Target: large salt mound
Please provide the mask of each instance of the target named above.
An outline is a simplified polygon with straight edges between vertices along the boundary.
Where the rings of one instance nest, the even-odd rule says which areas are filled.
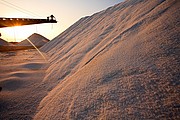
[[[38,120],[43,119],[51,120],[52,119],[58,120],[59,119],[96,119],[176,119],[180,118],[179,110],[180,100],[179,94],[180,76],[179,68],[180,68],[180,14],[180,0],[128,0],[124,2],[88,17],[82,18],[68,29],[46,45],[41,49],[47,52],[50,57],[50,66],[46,72],[46,76],[44,80],[44,85],[48,85],[53,90],[41,101],[38,111],[34,118]]]
[[[48,42],[49,42],[49,40],[43,36],[39,34],[35,33],[28,37],[28,38],[34,45],[39,47],[42,46]],[[32,46],[32,45],[28,40],[24,40],[22,41],[18,44],[16,45],[21,46]]]
[[[0,46],[12,46],[14,45],[0,38]]]

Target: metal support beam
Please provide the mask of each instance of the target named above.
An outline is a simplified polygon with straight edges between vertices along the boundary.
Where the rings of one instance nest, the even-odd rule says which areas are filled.
[[[49,18],[48,16],[47,19],[38,19],[24,18],[0,18],[0,28],[7,27],[12,27],[16,26],[29,25],[35,24],[50,23],[57,23],[57,22],[54,16],[52,14]]]

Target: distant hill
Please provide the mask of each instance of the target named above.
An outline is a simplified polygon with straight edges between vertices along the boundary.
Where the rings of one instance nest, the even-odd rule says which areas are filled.
[[[41,35],[36,33],[33,34],[27,38],[35,45],[35,46],[40,47],[47,43],[48,41],[49,43],[49,39],[48,39]],[[17,46],[32,46],[28,40],[26,39],[17,44]]]

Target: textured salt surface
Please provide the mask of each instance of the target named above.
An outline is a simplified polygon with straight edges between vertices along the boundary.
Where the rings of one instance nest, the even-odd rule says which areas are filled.
[[[176,119],[180,118],[179,113],[179,107],[180,101],[179,94],[179,90],[180,47],[179,41],[180,35],[180,13],[180,1],[176,0],[156,0],[152,1],[148,0],[128,0],[124,2],[109,8],[93,15],[82,18],[61,34],[42,48],[50,57],[50,67],[47,69],[44,81],[45,84],[49,84],[51,91],[41,102],[37,113],[34,119],[118,119]]]
[[[47,90],[41,86],[40,86],[42,81],[44,77],[47,64],[44,60],[39,54],[36,50],[21,50],[23,51],[4,52],[0,53],[0,87],[2,87],[2,91],[0,93],[0,118],[1,120],[12,119],[32,119],[36,111],[38,105],[42,98],[47,94]]]

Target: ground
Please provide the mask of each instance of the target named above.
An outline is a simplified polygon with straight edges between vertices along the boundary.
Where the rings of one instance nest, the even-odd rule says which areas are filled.
[[[29,50],[14,51],[8,52],[0,52],[0,87],[2,87],[2,91],[0,93],[0,119],[32,119],[36,111],[36,109],[38,105],[41,100],[46,94],[47,93],[45,89],[40,84],[44,77],[46,68],[47,66],[47,61],[43,59],[41,55],[34,49]]]

